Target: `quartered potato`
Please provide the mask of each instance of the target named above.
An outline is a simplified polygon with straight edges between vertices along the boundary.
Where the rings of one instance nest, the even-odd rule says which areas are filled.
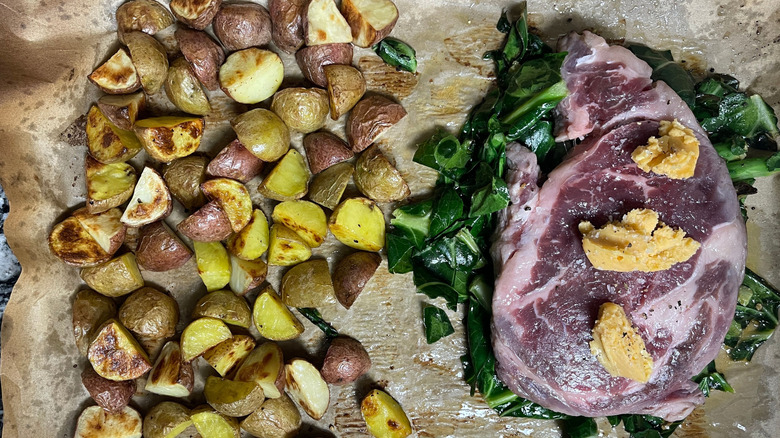
[[[333,64],[343,64],[348,65],[352,63],[353,53],[353,46],[349,43],[333,43],[304,47],[296,53],[296,60],[303,74],[306,79],[321,87],[327,87],[327,80],[324,73],[323,66]]]
[[[375,437],[402,438],[406,437],[412,434],[412,428],[411,423],[399,403],[382,390],[374,389],[361,401],[361,413],[367,425],[368,432]]]
[[[217,202],[228,217],[233,231],[238,232],[242,230],[250,221],[252,214],[252,202],[247,189],[242,183],[228,178],[217,178],[204,182],[201,186],[201,190],[208,198]]]
[[[215,409],[222,414],[233,417],[240,417],[248,415],[260,407],[265,399],[262,388],[254,382],[231,381],[213,376],[209,376],[206,380],[204,388],[204,396],[207,402]]]
[[[285,369],[286,389],[292,399],[313,419],[318,420],[324,415],[327,410],[330,399],[330,394],[328,385],[323,379],[319,371],[310,363],[300,358],[295,358],[285,365]]]
[[[295,87],[293,88],[286,88],[277,92],[274,95],[271,108],[285,123],[290,129],[304,133],[309,133],[317,130],[324,126],[329,111],[327,91],[316,88],[309,88]]]
[[[139,178],[129,204],[122,215],[121,220],[124,224],[133,227],[139,227],[159,220],[167,216],[172,211],[172,202],[171,195],[163,179],[156,171],[149,167],[145,167]]]
[[[261,108],[256,108],[240,115],[231,121],[231,125],[236,133],[239,141],[257,158],[266,162],[272,162],[278,160],[288,151],[290,144],[290,133],[288,128],[279,116],[269,110]]]
[[[231,373],[235,367],[245,359],[255,347],[255,341],[251,336],[243,335],[234,335],[234,336],[211,348],[203,354],[203,358],[223,377]]]
[[[134,380],[122,381],[114,381],[106,379],[100,376],[88,365],[87,365],[81,375],[82,384],[96,403],[107,412],[115,413],[120,412],[127,406],[129,401],[136,391],[136,383]]]
[[[198,272],[207,290],[212,291],[221,289],[227,285],[230,279],[230,262],[227,252],[220,242],[205,242],[193,241],[198,269]]]
[[[270,340],[277,341],[289,340],[297,337],[304,331],[304,327],[281,300],[271,286],[267,286],[259,295],[254,303],[253,312],[253,320],[256,328],[262,336]]]
[[[157,93],[164,84],[168,69],[168,60],[166,51],[162,44],[152,36],[140,31],[132,31],[123,34],[122,39],[129,50],[132,61],[140,78],[141,83],[144,91],[149,95]]]
[[[400,173],[386,157],[377,146],[373,145],[360,154],[355,164],[354,180],[357,187],[362,193],[377,202],[392,202],[404,199],[411,193],[408,185]]]
[[[347,186],[354,172],[354,167],[351,163],[345,162],[341,162],[330,167],[315,175],[310,185],[308,195],[309,199],[329,209],[333,209],[338,205]]]
[[[303,18],[308,2],[305,0],[269,0],[268,5],[272,26],[272,40],[275,46],[281,50],[290,54],[294,53],[304,44],[303,22]]]
[[[398,18],[398,10],[394,3],[390,0],[343,0],[341,6],[341,10],[352,31],[353,43],[357,46],[366,48],[373,46],[389,34],[395,25]]]
[[[131,93],[137,90],[141,87],[141,82],[137,71],[129,55],[124,49],[120,48],[116,53],[103,64],[96,69],[88,76],[89,80],[99,87],[103,92],[111,94],[124,94]]]
[[[324,131],[320,131],[306,135],[303,140],[303,144],[310,170],[312,174],[317,174],[335,164],[351,159],[354,155],[347,145],[342,139],[331,133]]]
[[[242,363],[233,380],[247,382],[254,382],[262,388],[266,398],[284,398],[284,362],[282,349],[274,342],[266,342],[253,350]]]
[[[130,295],[121,306],[119,310],[119,321],[138,338],[153,339],[171,338],[176,332],[176,326],[179,320],[179,311],[177,302],[170,296],[151,287],[144,287]]]
[[[379,207],[371,200],[364,198],[350,198],[338,205],[329,218],[329,229],[338,240],[346,245],[356,249],[375,252],[380,250],[384,247],[385,239],[385,222],[384,215]]]
[[[145,389],[148,392],[171,397],[187,397],[191,394],[194,384],[194,372],[192,364],[184,361],[179,343],[174,341],[169,341],[164,346],[147,379]]]
[[[125,295],[143,286],[144,280],[138,268],[134,253],[127,253],[96,266],[83,268],[80,273],[80,277],[89,287],[102,294],[111,297],[117,297]]]
[[[100,213],[123,204],[130,198],[136,183],[136,171],[130,164],[120,162],[109,164],[102,164],[87,154],[85,161],[86,182],[87,194],[87,211],[92,214]]]
[[[352,149],[356,153],[366,149],[388,129],[408,114],[402,105],[380,95],[372,95],[360,100],[354,107],[347,118],[347,138]]]
[[[284,274],[281,283],[282,300],[288,306],[300,308],[311,308],[321,307],[324,303],[331,302],[334,296],[334,290],[327,261],[322,259],[305,261],[293,267]]]
[[[132,0],[123,4],[117,9],[116,16],[118,31],[121,38],[124,33],[137,30],[152,35],[170,26],[174,23],[174,17],[163,5],[156,1],[152,0]]]
[[[297,436],[302,423],[300,413],[295,405],[286,393],[277,398],[269,398],[262,404],[260,408],[244,419],[241,423],[241,428],[249,433],[253,436],[261,438],[292,438]]]
[[[99,98],[97,105],[105,117],[118,128],[124,130],[131,130],[136,120],[139,113],[144,110],[146,101],[144,92],[138,92],[133,94],[121,95],[104,95]]]
[[[193,424],[190,418],[190,410],[184,406],[178,403],[168,401],[164,401],[153,407],[146,415],[143,422],[143,436],[146,438],[176,438],[182,432]]]
[[[232,53],[219,70],[219,82],[222,89],[228,96],[240,103],[251,104],[258,103],[272,96],[280,86],[284,77],[284,67],[280,57],[275,53],[271,51],[252,47]]]
[[[212,91],[216,90],[219,86],[218,73],[220,67],[225,59],[225,55],[221,46],[216,42],[205,32],[180,27],[175,31],[174,36],[184,57],[190,64],[195,75],[206,88]]]
[[[275,166],[264,179],[258,187],[258,191],[264,196],[268,198],[280,201],[294,200],[305,196],[307,192],[310,175],[309,171],[302,155],[296,149],[290,149],[287,153]]]
[[[178,20],[190,27],[195,29],[202,30],[206,28],[212,21],[220,7],[222,0],[171,0],[170,7],[173,14]]]
[[[371,366],[371,361],[369,356],[362,344],[358,341],[352,338],[342,335],[333,339],[326,353],[321,370],[321,374],[323,378],[328,384],[341,385],[352,383],[369,370]]]
[[[162,116],[137,121],[135,125],[134,130],[142,145],[151,158],[166,163],[178,158],[186,157],[196,151],[199,147],[205,126],[204,118],[168,116]]]
[[[268,253],[268,265],[287,266],[293,265],[308,259],[311,257],[311,249],[305,241],[294,231],[281,224],[273,224],[270,230],[270,241]]]
[[[233,179],[245,184],[261,172],[264,165],[263,161],[256,157],[236,139],[230,143],[217,154],[209,163],[207,167],[207,172],[210,176],[217,177],[221,177]]]
[[[183,360],[189,362],[201,355],[209,349],[230,338],[232,334],[227,326],[224,322],[216,318],[204,317],[194,321],[187,326],[182,333],[181,338],[181,347]]]
[[[90,344],[87,356],[93,368],[100,376],[110,380],[118,381],[135,379],[143,375],[151,368],[151,364],[146,353],[127,329],[114,319],[109,319],[97,330],[96,335]]]
[[[104,410],[99,406],[90,406],[85,409],[78,418],[75,436],[77,438],[142,438],[142,420],[140,414],[132,408],[125,406],[124,409],[116,413],[111,413]]]
[[[116,316],[117,309],[114,300],[89,289],[84,289],[77,293],[72,306],[72,321],[73,329],[76,345],[81,355],[86,356],[91,342],[98,330],[104,322]]]
[[[239,424],[237,420],[215,411],[209,407],[202,407],[192,410],[191,418],[198,432],[202,438],[240,438],[241,434]]]
[[[219,319],[228,324],[249,328],[251,324],[251,312],[246,300],[242,297],[238,296],[231,291],[222,289],[209,293],[201,298],[194,307],[192,315],[193,319],[204,317],[210,317]]]
[[[231,269],[230,288],[234,293],[243,296],[253,289],[259,286],[265,280],[267,273],[267,265],[262,259],[250,260],[243,260],[232,254],[230,254]]]
[[[110,259],[111,254],[106,251],[82,224],[76,217],[72,216],[54,226],[48,238],[49,247],[52,253],[67,264],[79,267],[83,267],[94,266]]]
[[[73,212],[73,217],[75,217],[93,238],[107,253],[112,254],[116,252],[123,242],[126,232],[126,226],[120,222],[121,215],[121,211],[115,208],[96,214],[90,214],[86,208],[81,208]]]
[[[216,201],[211,201],[182,221],[177,226],[178,231],[183,235],[193,240],[203,242],[217,242],[225,239],[232,234],[231,224],[227,215]]]
[[[228,51],[240,50],[255,46],[266,46],[272,39],[271,34],[272,26],[270,14],[263,6],[253,3],[239,3],[237,4],[223,4],[214,18],[213,25],[214,33]]]
[[[202,206],[205,202],[205,197],[201,191],[199,186],[205,181],[205,172],[208,161],[206,157],[199,155],[191,155],[187,157],[176,159],[165,166],[162,173],[166,183],[172,195],[188,210]]]
[[[373,276],[381,262],[381,256],[372,252],[364,252],[360,251],[349,255],[345,257],[337,263],[332,277],[333,285],[336,297],[339,302],[344,308],[349,309],[362,291],[368,282]]]
[[[192,256],[192,251],[181,240],[167,225],[164,221],[160,220],[144,226],[140,229],[138,243],[136,250],[136,259],[139,266],[146,270],[156,272],[162,272],[178,268],[184,265]]]
[[[284,225],[294,231],[312,248],[319,247],[324,241],[328,233],[327,222],[325,214],[321,207],[311,202],[302,200],[296,200],[294,201],[285,201],[280,203],[275,206],[272,214],[273,221]]]
[[[334,0],[311,0],[308,5],[304,19],[304,29],[306,45],[311,46],[334,43],[349,43],[353,40],[351,28],[339,10]]]
[[[366,91],[366,84],[362,73],[355,68],[349,65],[344,65],[333,64],[322,67],[327,81],[327,87],[330,105],[330,114],[332,119],[336,120],[355,106]]]
[[[121,129],[111,123],[108,119],[97,106],[92,106],[87,116],[86,130],[87,138],[87,144],[90,155],[98,161],[102,163],[108,164],[127,161],[141,151],[142,146],[135,134],[131,131]]]
[[[178,58],[170,64],[165,82],[165,91],[168,98],[178,109],[187,113],[199,115],[206,115],[212,110],[207,96],[200,82],[193,72],[185,58]]]
[[[269,227],[267,219],[262,210],[254,209],[249,223],[240,231],[232,235],[227,241],[226,247],[230,253],[244,260],[255,260],[262,256],[268,248],[269,244]]]

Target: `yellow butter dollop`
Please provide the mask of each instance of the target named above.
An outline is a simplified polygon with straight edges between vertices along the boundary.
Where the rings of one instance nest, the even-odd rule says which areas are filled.
[[[684,126],[675,119],[674,121],[660,121],[659,137],[650,137],[647,145],[637,147],[632,154],[632,159],[642,171],[665,175],[674,179],[685,179],[694,175],[696,164],[699,154],[699,142],[691,129]]]
[[[592,331],[593,339],[589,344],[591,352],[599,362],[612,376],[632,379],[643,383],[647,382],[652,372],[653,360],[647,351],[643,340],[631,323],[622,307],[614,303],[608,302],[601,305],[597,320]]]
[[[598,230],[588,221],[584,221],[579,224],[579,230],[583,236],[582,242],[584,251],[589,261],[596,269],[623,272],[640,271],[649,272],[670,269],[674,264],[686,261],[694,255],[700,246],[698,242],[691,238],[681,229],[674,229],[659,222],[658,213],[650,209],[635,209],[627,213],[620,222],[610,222]]]

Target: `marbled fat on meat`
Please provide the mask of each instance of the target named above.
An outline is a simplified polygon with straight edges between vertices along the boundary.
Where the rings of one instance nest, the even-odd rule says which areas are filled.
[[[705,399],[692,379],[716,356],[733,317],[738,289],[744,274],[746,235],[736,196],[726,168],[685,103],[665,83],[650,81],[651,68],[621,47],[609,47],[602,38],[587,32],[565,36],[559,49],[569,51],[562,70],[571,94],[558,107],[560,138],[585,137],[539,188],[540,173],[535,155],[517,143],[508,147],[510,206],[501,213],[492,252],[499,271],[493,301],[492,341],[498,362],[497,374],[515,393],[551,409],[571,415],[598,416],[634,413],[658,416],[670,420],[681,420]],[[682,229],[702,245],[697,254],[665,271],[625,273],[595,270],[586,259],[577,225],[584,219],[599,227],[635,208],[648,208],[657,211],[663,224]],[[621,305],[645,342],[654,362],[652,374],[647,384],[610,375],[590,352],[591,333],[600,305],[608,301]],[[659,121],[676,119],[693,130],[702,145],[694,176],[683,180],[642,172],[631,159],[631,151],[658,133]]]

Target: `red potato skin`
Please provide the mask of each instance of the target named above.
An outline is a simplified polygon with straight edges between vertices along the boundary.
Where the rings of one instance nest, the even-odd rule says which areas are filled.
[[[222,43],[226,50],[231,51],[240,50],[255,46],[266,46],[271,40],[271,30],[272,26],[270,15],[263,6],[254,3],[224,4],[215,17],[213,23],[213,29],[216,36]]]
[[[271,37],[275,45],[281,50],[290,54],[295,53],[304,43],[304,35],[303,18],[304,12],[308,4],[308,0],[268,0],[268,6],[272,27]]]
[[[211,201],[178,224],[177,228],[180,233],[193,240],[203,242],[211,242],[224,240],[231,234],[232,228],[227,216],[216,201]]]
[[[139,230],[138,244],[135,252],[138,265],[147,271],[162,272],[178,268],[185,264],[192,256],[191,250],[160,220],[151,224],[146,225]]]
[[[219,10],[223,0],[172,0],[170,6],[171,11],[176,18],[176,19],[190,27],[199,30],[205,29],[213,20]],[[211,3],[211,5],[202,13],[194,19],[189,19],[182,16],[178,13],[178,9],[184,5],[191,4],[199,6],[204,3]]]
[[[318,131],[305,136],[303,140],[303,144],[311,173],[316,174],[337,163],[351,159],[354,155],[345,142],[335,135],[331,133],[323,131]]]
[[[352,338],[344,336],[339,336],[333,340],[326,354],[321,371],[321,375],[327,383],[335,385],[341,385],[352,383],[369,370],[371,366],[371,361],[369,356],[365,349],[360,342]]]
[[[360,251],[347,256],[337,263],[334,269],[332,280],[336,297],[340,304],[347,309],[351,307],[370,279],[371,279],[381,263],[381,258],[378,254],[364,251]]]
[[[306,47],[300,50],[296,54],[296,60],[305,78],[317,85],[321,87],[327,87],[327,79],[324,72],[323,67],[332,64],[341,64],[348,65],[352,63],[353,53],[353,46],[349,43],[333,43]]]
[[[202,84],[208,89],[213,91],[219,88],[218,72],[220,67],[225,60],[225,55],[222,47],[204,32],[184,28],[180,28],[175,31],[174,35],[181,51],[185,58],[190,64],[195,75]]]
[[[357,153],[363,151],[369,146],[386,130],[394,125],[408,114],[402,105],[380,95],[371,95],[358,102],[349,114],[347,122],[347,138],[353,152]]]
[[[341,6],[341,13],[349,24],[351,29],[354,41],[353,42],[356,46],[367,48],[372,46],[380,41],[390,34],[398,19],[397,8],[396,9],[396,18],[389,24],[381,29],[375,29],[365,21],[362,17],[361,11],[357,9],[352,1],[344,0]]]
[[[121,381],[113,381],[102,377],[95,372],[89,364],[81,374],[82,383],[87,390],[94,401],[104,410],[113,413],[121,411],[129,402],[131,398],[136,392],[136,384],[135,380]]]
[[[234,179],[245,184],[253,178],[261,173],[264,166],[264,162],[256,157],[247,149],[243,145],[237,138],[230,143],[218,153],[216,157],[208,164],[206,171],[208,175],[216,177],[222,177]]]

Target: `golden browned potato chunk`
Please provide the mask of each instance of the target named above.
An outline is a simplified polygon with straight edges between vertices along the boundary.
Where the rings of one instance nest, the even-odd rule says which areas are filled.
[[[146,353],[127,329],[114,319],[110,319],[99,328],[94,339],[90,344],[87,356],[94,370],[101,376],[107,379],[116,381],[136,379],[146,373],[151,368],[151,364]]]
[[[187,326],[182,333],[181,338],[181,345],[183,360],[189,362],[201,355],[206,351],[211,348],[230,338],[232,334],[227,326],[224,322],[216,318],[204,317],[194,321]]]
[[[129,226],[138,227],[151,223],[164,218],[172,211],[172,201],[170,193],[163,179],[156,171],[149,167],[145,167],[140,176],[135,187],[133,194],[129,203],[121,217],[121,221]]]
[[[83,268],[80,273],[80,276],[89,287],[102,294],[111,297],[117,297],[125,295],[143,286],[144,280],[138,268],[134,253],[127,253],[96,266]]]
[[[100,97],[97,104],[103,115],[118,128],[124,130],[131,130],[136,120],[138,115],[145,107],[146,100],[143,91],[138,93],[123,95],[105,95]]]
[[[250,221],[252,214],[252,202],[247,189],[242,183],[228,178],[217,178],[204,182],[201,186],[201,190],[208,198],[217,202],[228,217],[233,231],[238,232],[242,230]]]
[[[92,236],[76,217],[71,216],[53,227],[48,239],[49,247],[52,253],[67,264],[80,267],[94,266],[108,260],[111,256]]]
[[[122,381],[114,381],[106,379],[100,376],[88,365],[87,365],[81,375],[81,379],[82,383],[87,390],[94,401],[107,412],[115,413],[120,412],[126,407],[130,399],[136,393],[136,383],[134,380]]]
[[[366,48],[373,46],[389,34],[395,25],[398,18],[398,9],[392,1],[388,0],[343,0],[341,6],[341,10],[352,31],[353,43],[357,46]]]
[[[221,46],[216,42],[205,32],[183,28],[178,28],[174,34],[175,38],[184,57],[190,64],[195,75],[206,88],[213,91],[219,87],[218,72],[220,67],[225,59],[225,54]]]
[[[304,32],[306,41],[306,45],[311,46],[323,44],[338,43],[352,43],[352,33],[349,25],[339,10],[334,0],[311,0],[308,5],[304,19]]]
[[[140,78],[130,57],[124,49],[120,48],[116,53],[103,64],[96,69],[88,76],[89,80],[99,87],[102,91],[111,94],[126,94],[138,90],[141,86]]]
[[[351,159],[354,155],[345,142],[334,134],[324,131],[310,133],[304,137],[303,144],[310,170],[312,174],[317,174],[335,164]]]
[[[304,43],[303,26],[303,18],[308,2],[304,0],[269,0],[268,5],[272,26],[272,39],[277,48],[289,54],[295,53]]]
[[[281,224],[273,224],[270,231],[270,241],[268,255],[268,265],[287,266],[293,265],[308,259],[311,255],[311,249],[301,237],[294,231]]]
[[[209,404],[220,413],[233,417],[240,417],[248,415],[258,408],[259,408],[265,399],[262,388],[254,382],[249,382],[233,381],[219,378],[215,376],[209,376],[206,380],[204,388],[204,396]]]
[[[269,110],[261,108],[257,108],[240,115],[231,121],[231,125],[236,133],[239,141],[254,155],[261,160],[268,162],[276,161],[288,151],[290,144],[290,133],[288,128],[276,114]]]
[[[146,438],[175,438],[194,423],[190,418],[190,410],[178,403],[168,401],[164,401],[153,407],[146,415],[143,422],[143,436]]]
[[[346,162],[342,162],[334,165],[314,176],[310,186],[308,195],[311,200],[329,209],[333,209],[338,205],[347,186],[354,172],[354,166],[350,163]]]
[[[296,60],[305,78],[317,85],[321,87],[327,87],[327,79],[324,73],[323,66],[333,64],[342,64],[347,65],[351,64],[353,56],[353,48],[351,43],[332,43],[306,47],[299,50],[296,54]]]
[[[365,195],[377,202],[392,202],[402,200],[409,196],[411,192],[406,182],[400,173],[375,144],[364,151],[358,158],[355,165],[354,181],[359,190]]]
[[[151,287],[144,287],[130,295],[121,306],[119,310],[119,321],[136,336],[148,339],[158,339],[172,337],[176,332],[176,328],[179,318],[179,311],[177,302],[170,296]]]
[[[252,217],[247,225],[240,231],[232,235],[228,240],[226,245],[229,252],[234,255],[244,260],[255,260],[262,256],[268,248],[269,242],[269,227],[267,219],[262,211],[258,209],[254,209],[252,213]]]
[[[156,160],[167,163],[179,158],[185,157],[196,151],[199,147],[205,126],[204,118],[162,116],[137,121],[134,127],[135,132],[149,156]]]
[[[120,5],[116,12],[116,18],[118,30],[121,39],[121,34],[131,31],[138,30],[146,33],[152,35],[170,26],[174,23],[174,17],[163,5],[156,1],[152,0],[133,0]]]
[[[323,378],[328,384],[341,385],[352,383],[369,370],[371,366],[371,361],[369,356],[362,344],[358,341],[352,338],[344,336],[339,336],[332,340],[325,357],[321,370],[321,374]]]
[[[385,222],[384,215],[379,207],[371,200],[364,198],[350,198],[338,205],[329,218],[329,228],[331,232],[338,240],[346,245],[356,249],[375,252],[380,250],[384,247],[385,239]]]
[[[361,72],[352,66],[346,65],[333,64],[322,67],[327,81],[327,87],[330,105],[330,114],[332,119],[336,120],[355,106],[362,97],[366,90],[366,85],[365,80]]]
[[[166,343],[162,350],[149,375],[144,389],[149,392],[161,395],[173,397],[187,397],[191,394],[194,384],[194,372],[192,364],[183,360],[180,346],[178,342],[171,341]]]
[[[234,255],[230,254],[231,268],[231,278],[229,284],[232,291],[238,295],[243,296],[253,289],[259,286],[265,280],[267,273],[267,265],[262,259],[250,260],[243,260]]]
[[[74,335],[77,347],[81,355],[86,356],[88,352],[89,345],[97,332],[98,328],[106,321],[115,317],[117,311],[115,302],[111,299],[94,291],[85,288],[77,293],[72,306],[72,322]]]
[[[287,153],[276,165],[264,179],[258,187],[258,191],[264,196],[271,199],[282,201],[293,200],[301,198],[307,193],[310,174],[303,157],[296,149],[290,149]]]
[[[132,31],[127,33],[123,34],[123,40],[129,49],[132,60],[139,76],[143,88],[146,93],[150,95],[157,93],[164,84],[168,69],[168,61],[167,54],[164,47],[154,37],[139,31]]]
[[[203,407],[194,409],[191,418],[199,434],[203,437],[236,438],[240,438],[241,434],[239,424],[237,420],[215,411],[209,407]]]
[[[309,362],[299,358],[295,358],[285,365],[286,383],[286,389],[291,398],[313,419],[318,420],[324,415],[327,410],[330,399],[330,394],[328,385],[323,379],[319,371]]]
[[[281,283],[282,299],[285,304],[292,307],[302,308],[321,307],[324,303],[331,302],[334,296],[334,290],[327,261],[322,259],[305,261],[293,267],[284,274]]]
[[[379,95],[371,95],[359,101],[349,114],[347,122],[347,138],[352,149],[356,153],[366,149],[388,129],[400,121],[407,113],[403,106],[391,100]]]
[[[230,277],[230,262],[228,254],[223,245],[219,242],[205,242],[193,241],[198,269],[198,272],[207,290],[212,291],[221,289],[229,283]]]
[[[112,413],[106,411],[99,406],[90,406],[85,409],[78,418],[75,438],[93,438],[106,436],[106,431],[110,431],[111,437],[126,438],[141,438],[142,434],[142,422],[140,414],[129,406],[125,406],[120,412]]]
[[[102,163],[108,164],[127,161],[136,155],[143,148],[138,139],[132,131],[123,130],[112,124],[97,106],[93,106],[88,113],[86,126],[87,144],[90,155],[98,161]]]
[[[273,211],[272,216],[274,222],[283,224],[294,231],[312,248],[319,247],[324,241],[327,235],[327,220],[324,212],[321,207],[311,202],[302,200],[296,200],[294,201],[285,201],[275,206]]]
[[[231,291],[223,289],[211,292],[204,296],[196,303],[192,315],[194,319],[202,317],[210,317],[220,319],[226,323],[246,328],[249,328],[251,324],[251,312],[246,300],[242,297],[238,296]]]
[[[369,433],[376,437],[401,438],[406,437],[412,434],[412,428],[411,423],[399,403],[382,390],[374,389],[361,401],[361,412],[367,426]]]
[[[223,377],[231,373],[235,368],[239,364],[248,356],[255,346],[255,341],[251,336],[243,335],[235,335],[229,339],[224,341],[208,350],[203,354],[203,358]]]
[[[166,225],[164,221],[157,221],[142,227],[139,232],[139,238],[136,250],[136,259],[139,266],[146,270],[156,272],[161,272],[179,268],[185,264],[192,256],[192,252],[170,228]]]
[[[214,177],[221,177],[233,179],[245,184],[253,178],[261,173],[264,165],[263,161],[257,158],[236,139],[230,143],[218,153],[216,157],[209,162],[207,169],[207,174]]]
[[[271,51],[252,47],[232,53],[219,70],[219,82],[222,89],[227,95],[239,103],[252,104],[258,103],[272,96],[280,86],[284,77],[284,67],[281,58],[275,53]]]
[[[188,157],[177,159],[166,165],[163,171],[163,176],[168,187],[172,195],[188,210],[202,206],[205,202],[205,197],[201,191],[199,186],[205,181],[205,172],[208,161],[208,158],[198,155],[190,155]]]
[[[294,339],[304,332],[304,327],[281,300],[271,286],[268,286],[260,293],[255,302],[253,310],[253,320],[256,328],[262,336],[270,340],[279,341]]]
[[[248,432],[253,436],[261,438],[291,438],[297,436],[299,430],[302,422],[298,409],[292,401],[286,394],[282,394],[279,398],[268,399],[262,404],[260,408],[244,419],[241,423],[241,428]]]
[[[285,381],[283,352],[279,345],[274,342],[266,342],[253,350],[242,363],[234,378],[237,381],[254,382],[263,388],[264,393],[267,398],[275,398],[284,397],[284,389]]]
[[[348,255],[338,262],[333,273],[333,284],[336,297],[340,304],[347,309],[349,309],[362,291],[368,282],[373,276],[382,260],[378,254],[374,253],[361,251]]]
[[[222,0],[171,0],[170,7],[173,14],[178,20],[190,27],[195,29],[202,30],[206,28],[212,22],[220,7]]]
[[[309,133],[317,130],[324,126],[329,111],[327,91],[321,89],[313,88],[294,87],[281,90],[274,95],[271,108],[285,123],[290,129],[304,133]]]
[[[89,213],[96,214],[118,206],[127,201],[132,194],[136,181],[136,171],[130,164],[120,162],[109,164],[100,163],[89,155],[86,155],[85,164],[87,195],[87,201],[86,206]]]
[[[178,231],[183,235],[193,240],[203,242],[217,242],[225,239],[232,234],[232,230],[230,220],[226,214],[216,201],[211,201],[192,214],[177,225]]]
[[[270,14],[263,6],[253,3],[240,3],[238,4],[223,4],[214,18],[213,25],[214,33],[228,51],[242,50],[254,46],[264,46],[271,42],[271,32],[272,26]]]
[[[75,217],[93,238],[107,253],[112,254],[116,252],[124,241],[127,227],[120,221],[121,215],[121,211],[115,208],[96,214],[90,214],[86,208],[81,208],[73,212],[73,217]]]
[[[195,75],[185,58],[178,58],[170,64],[165,82],[165,91],[168,98],[177,108],[187,113],[199,115],[207,115],[211,110],[211,106],[207,96],[200,82]]]

